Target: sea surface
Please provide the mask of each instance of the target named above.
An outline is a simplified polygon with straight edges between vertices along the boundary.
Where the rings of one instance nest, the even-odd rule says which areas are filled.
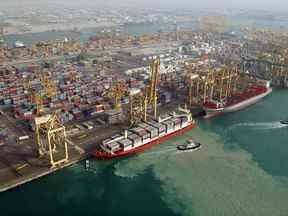
[[[280,124],[279,120],[288,118],[288,90],[274,89],[273,93],[257,104],[238,112],[221,116],[211,120],[199,120],[199,127],[187,133],[182,137],[176,137],[139,155],[123,159],[103,162],[90,160],[91,170],[85,170],[83,162],[5,193],[0,194],[0,208],[1,214],[6,216],[31,215],[49,216],[54,215],[85,215],[94,216],[99,215],[106,216],[115,215],[136,216],[159,215],[172,216],[176,215],[193,216],[288,216],[288,128]],[[197,152],[187,153],[177,153],[175,149],[177,144],[182,143],[191,136],[203,144],[203,148]]]
[[[55,40],[57,39],[62,40],[66,37],[76,38],[83,42],[88,40],[90,36],[94,36],[105,30],[119,30],[122,32],[131,34],[137,36],[143,34],[155,33],[161,31],[171,31],[175,30],[175,25],[176,23],[180,30],[195,30],[199,28],[197,22],[193,21],[183,21],[175,23],[155,23],[134,24],[130,24],[117,27],[97,28],[87,28],[81,29],[81,32],[65,31],[54,31],[35,33],[17,34],[13,34],[5,36],[4,38],[7,43],[11,48],[16,41],[22,41],[25,45],[30,46],[33,42],[40,41]],[[230,31],[239,32],[241,31],[241,27],[265,27],[288,28],[288,20],[284,19],[267,19],[253,18],[246,16],[230,16],[229,21]]]

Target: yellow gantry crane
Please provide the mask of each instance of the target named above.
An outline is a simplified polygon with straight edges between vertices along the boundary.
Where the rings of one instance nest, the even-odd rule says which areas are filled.
[[[68,156],[68,147],[66,137],[66,133],[65,126],[61,122],[58,117],[56,113],[52,115],[47,115],[34,118],[35,128],[35,139],[37,145],[38,155],[41,156],[48,154],[49,158],[49,163],[52,169],[53,168],[58,165],[68,162],[69,157]]]
[[[231,96],[236,88],[237,82],[239,78],[239,76],[237,68],[233,68],[229,66],[226,66],[218,72],[215,81],[215,91],[216,95],[215,96],[220,100],[224,100],[228,97]]]
[[[130,90],[129,99],[129,117],[130,125],[133,125],[142,121],[145,111],[144,106],[144,102],[145,98],[143,94],[140,89],[132,89]]]
[[[29,100],[31,104],[35,104],[36,106],[36,115],[39,116],[43,111],[43,98],[41,94],[34,89],[33,90],[31,82],[32,81],[28,80],[25,86],[25,88],[27,91],[30,97],[31,98]]]
[[[208,99],[209,99],[213,96],[215,80],[214,75],[214,71],[211,70],[210,69],[204,77],[199,77],[202,79],[203,87],[204,88],[203,91],[203,104],[205,104],[207,100]],[[208,97],[210,98],[207,98]]]
[[[151,105],[153,108],[153,116],[155,120],[157,117],[157,102],[158,98],[157,93],[157,86],[159,81],[160,67],[160,58],[157,58],[153,60],[150,66],[151,72],[150,82],[148,87],[146,89],[144,103],[144,121],[147,121],[147,110],[149,105]]]
[[[39,94],[36,93],[36,91],[33,91],[32,96],[33,99],[32,99],[36,106],[36,115],[38,116],[42,114],[43,110],[43,97]]]
[[[237,86],[237,82],[239,79],[239,74],[237,69],[238,68],[234,67],[227,66],[218,71],[210,70],[204,73],[202,72],[193,71],[188,77],[189,81],[188,86],[189,84],[188,93],[188,103],[190,106],[194,103],[199,104],[197,105],[205,104],[207,101],[215,98],[219,100],[224,100],[228,97],[232,95],[235,90]]]
[[[120,82],[117,83],[113,86],[112,87],[108,92],[107,96],[110,98],[114,99],[115,110],[116,109],[121,109],[121,100],[123,96],[127,93],[126,88],[124,84]]]
[[[43,86],[46,93],[46,96],[49,98],[55,97],[57,94],[56,86],[53,80],[49,77],[45,75],[42,75],[40,79],[41,81],[42,86]]]
[[[193,73],[189,73],[188,76],[188,102],[189,106],[193,105],[193,103],[202,104],[203,104],[209,99],[213,96],[215,81],[215,71],[209,70],[210,71],[204,73],[200,72],[201,73],[196,73],[196,71],[193,71]]]
[[[129,99],[129,114],[130,124],[132,125],[137,123],[141,121],[147,121],[147,117],[148,109],[149,106],[152,106],[153,110],[153,118],[156,119],[157,117],[157,86],[159,81],[160,67],[160,59],[158,58],[154,60],[153,60],[150,66],[151,70],[151,74],[149,86],[146,88],[144,93],[139,89],[132,89],[130,90]]]

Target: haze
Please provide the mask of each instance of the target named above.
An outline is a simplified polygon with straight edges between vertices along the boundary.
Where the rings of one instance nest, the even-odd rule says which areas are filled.
[[[206,8],[215,8],[219,9],[223,8],[225,9],[229,8],[248,9],[273,10],[288,10],[288,3],[283,0],[201,0],[200,2],[197,0],[139,0],[106,0],[103,4],[103,0],[39,0],[8,0],[10,1],[1,0],[0,4],[1,8],[9,7],[13,7],[29,5],[52,5],[54,4],[66,6],[77,6],[81,7],[90,6],[99,7],[103,6],[126,7],[138,7],[161,8],[187,8],[187,7],[192,9],[201,7]]]

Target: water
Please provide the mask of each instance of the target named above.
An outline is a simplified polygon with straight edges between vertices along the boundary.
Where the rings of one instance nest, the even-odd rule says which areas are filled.
[[[284,127],[278,123],[279,120],[288,118],[288,90],[275,90],[272,94],[259,103],[245,110],[210,120],[201,121],[198,128],[193,130],[182,137],[174,138],[139,155],[119,160],[103,162],[90,161],[91,170],[85,171],[84,164],[77,164],[64,170],[25,185],[12,191],[0,194],[0,211],[10,216],[29,213],[33,215],[40,214],[44,216],[53,214],[78,215],[159,215],[172,216],[176,215],[199,216],[241,216],[245,215],[278,216],[288,216],[288,208],[287,204],[288,196],[288,128]],[[190,135],[204,145],[200,151],[189,153],[177,154],[175,150],[175,144],[184,142]]]
[[[32,33],[28,33],[20,35],[9,35],[4,37],[6,42],[9,46],[13,46],[15,41],[22,41],[24,44],[29,45],[36,41],[63,39],[66,37],[70,37],[78,39],[81,41],[88,41],[89,37],[94,36],[104,28],[87,28],[81,30],[81,33],[78,33],[70,31],[58,31],[50,32]],[[281,20],[276,19],[270,20],[260,19],[243,16],[230,16],[231,31],[239,32],[239,27],[251,26],[264,27],[283,27],[288,28],[288,20]],[[155,33],[161,31],[174,31],[175,27],[174,23],[159,23],[155,24],[149,23],[143,24],[136,24],[126,25],[119,27],[123,32],[138,36],[139,35],[144,34]],[[197,23],[192,21],[183,21],[177,23],[178,27],[183,30],[194,30],[198,28]],[[111,27],[110,29],[119,28],[117,27]]]
[[[5,40],[8,46],[13,46],[15,41],[22,41],[26,45],[30,45],[36,41],[43,41],[61,39],[63,40],[65,37],[69,37],[73,38],[78,39],[83,42],[84,41],[88,41],[89,37],[94,36],[101,32],[102,28],[87,28],[81,30],[81,33],[77,32],[69,31],[55,31],[36,33],[16,34],[8,35],[4,37]],[[166,31],[173,30],[174,26],[173,24],[151,24],[145,23],[147,24],[141,24],[129,25],[119,26],[119,29],[123,32],[138,36],[145,33],[149,34],[150,33],[155,33],[162,30]],[[193,24],[188,23],[180,23],[181,27],[189,28],[193,27]],[[115,29],[115,26],[110,28],[105,28],[111,30]]]

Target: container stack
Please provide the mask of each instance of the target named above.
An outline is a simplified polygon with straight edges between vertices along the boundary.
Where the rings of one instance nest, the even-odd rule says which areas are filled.
[[[108,123],[109,124],[114,124],[118,123],[120,123],[118,122],[123,120],[122,110],[118,110],[114,109],[115,110],[110,110],[105,112],[105,119]]]
[[[132,133],[133,134],[128,135],[128,139],[129,139],[133,142],[133,146],[135,147],[139,147],[138,146],[142,145],[142,138],[136,134]]]

